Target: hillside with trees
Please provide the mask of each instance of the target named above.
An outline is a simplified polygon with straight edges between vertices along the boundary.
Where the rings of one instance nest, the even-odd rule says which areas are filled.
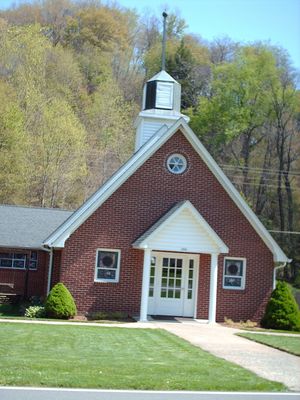
[[[160,70],[161,42],[161,16],[150,13],[140,15],[115,3],[106,6],[99,1],[44,0],[28,3],[0,12],[0,144],[1,158],[0,181],[0,203],[74,209],[95,191],[132,154],[135,134],[133,123],[140,107],[143,82]],[[261,220],[273,234],[275,238],[295,261],[288,274],[294,278],[300,258],[300,235],[280,232],[300,232],[300,158],[300,96],[297,87],[298,77],[285,50],[265,43],[237,43],[226,37],[208,42],[188,31],[187,23],[179,16],[169,11],[167,30],[168,37],[166,63],[167,71],[182,84],[182,110],[191,117],[190,125]]]

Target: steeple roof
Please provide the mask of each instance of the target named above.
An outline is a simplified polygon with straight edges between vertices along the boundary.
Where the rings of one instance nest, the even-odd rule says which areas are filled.
[[[175,79],[164,70],[161,70],[160,72],[155,75],[150,79],[149,78],[148,82],[153,81],[160,81],[173,82],[178,83]]]

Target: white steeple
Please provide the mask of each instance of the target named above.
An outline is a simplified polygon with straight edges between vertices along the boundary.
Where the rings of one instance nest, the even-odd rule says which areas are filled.
[[[136,130],[136,142],[135,149],[136,151],[152,136],[164,125],[170,126],[177,120],[182,117],[188,122],[190,118],[180,113],[181,99],[181,85],[175,80],[164,70],[165,66],[165,43],[166,31],[165,26],[167,14],[163,12],[164,20],[164,24],[162,60],[162,70],[144,84],[143,95],[142,110],[139,114],[135,122]]]

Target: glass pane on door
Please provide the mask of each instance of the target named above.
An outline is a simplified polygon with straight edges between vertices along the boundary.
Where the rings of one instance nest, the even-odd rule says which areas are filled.
[[[182,266],[183,264],[182,259],[178,259],[165,257],[164,256],[162,264],[163,266],[162,270],[161,287],[161,298],[179,299],[181,298],[182,276]]]

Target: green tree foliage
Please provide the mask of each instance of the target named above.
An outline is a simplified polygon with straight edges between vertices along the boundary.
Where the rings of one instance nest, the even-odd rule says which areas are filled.
[[[28,146],[27,139],[25,135],[23,115],[21,110],[17,101],[17,97],[13,89],[6,83],[0,79],[0,149],[1,157],[0,180],[0,201],[3,203],[17,203],[24,202],[25,198],[25,186],[24,179],[26,175],[26,162],[25,155],[28,150]]]
[[[213,78],[212,82],[210,96],[201,96],[198,108],[191,115],[191,125],[197,134],[212,147],[213,146],[218,147],[227,143],[240,136],[245,138],[247,142],[258,133],[258,128],[262,126],[265,121],[271,106],[270,91],[271,83],[276,77],[276,72],[275,59],[272,53],[262,48],[245,47],[240,49],[232,63],[224,63],[218,64],[212,67]]]
[[[199,43],[191,37],[183,38],[179,41],[175,39],[169,39],[166,48],[166,69],[169,74],[181,84],[181,89],[182,93],[181,100],[181,105],[183,109],[187,109],[189,107],[195,107],[198,103],[198,97],[206,92],[208,83],[208,79],[210,75],[209,67],[209,55],[207,50]],[[157,43],[154,47],[149,50],[145,57],[145,66],[147,70],[147,76],[150,77],[159,71],[161,67],[161,43]]]
[[[1,155],[3,166],[0,176],[0,202],[72,208],[77,207],[132,154],[135,131],[133,123],[140,108],[143,82],[161,70],[162,17],[149,11],[140,17],[135,10],[125,8],[115,3],[104,3],[98,0],[81,2],[73,0],[35,0],[0,12],[0,87]],[[296,83],[297,77],[289,63],[288,57],[282,49],[259,43],[243,45],[226,38],[219,38],[209,43],[186,31],[186,22],[177,14],[168,9],[166,70],[182,84],[182,109],[191,116],[191,126],[256,213],[270,229],[284,231],[300,231],[299,148],[300,98]],[[300,259],[300,236],[282,233],[275,236],[295,264],[284,277],[292,279]]]
[[[261,322],[262,326],[266,328],[288,330],[293,330],[300,331],[300,312],[297,304],[289,288],[285,282],[278,281],[276,288],[272,293],[271,297],[267,305],[266,309],[265,314]]]
[[[111,9],[106,7],[88,7],[78,11],[74,16],[67,18],[67,26],[66,28],[64,42],[78,50],[83,48],[85,44],[88,44],[96,47],[103,51],[109,51],[115,46],[122,47],[126,47],[127,32],[127,22],[126,18],[122,13],[115,9]]]
[[[63,283],[57,283],[51,290],[48,296],[45,304],[45,308],[47,316],[54,318],[62,319],[66,319],[71,318],[75,316],[77,312],[76,306],[73,297],[69,291]]]
[[[31,200],[31,202],[50,207],[63,207],[66,203],[70,207],[74,207],[79,202],[84,200],[84,194],[82,191],[82,182],[86,175],[86,164],[85,160],[86,144],[85,131],[77,117],[73,113],[71,108],[63,99],[54,99],[46,104],[48,105],[40,109],[40,114],[38,122],[35,126],[36,134],[30,137],[31,141],[30,149],[28,153],[31,160],[30,167],[30,179],[28,196]]]

